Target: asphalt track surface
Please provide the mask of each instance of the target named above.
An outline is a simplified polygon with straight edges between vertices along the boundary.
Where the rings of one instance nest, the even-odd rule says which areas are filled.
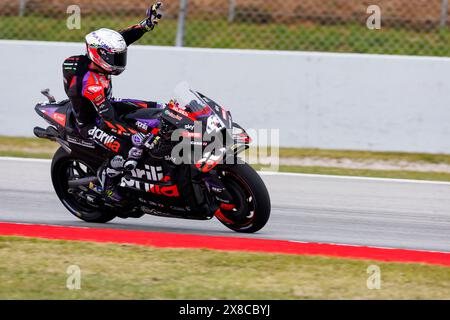
[[[262,174],[263,179],[268,187],[272,202],[272,215],[266,227],[258,233],[250,235],[239,234],[229,230],[215,219],[208,221],[195,221],[147,216],[137,219],[116,219],[106,224],[90,224],[79,220],[68,212],[60,202],[53,190],[50,178],[50,162],[45,160],[35,160],[0,158],[0,222],[11,222],[121,229],[244,237],[291,240],[295,241],[344,244],[450,252],[450,183],[325,176],[290,174]]]

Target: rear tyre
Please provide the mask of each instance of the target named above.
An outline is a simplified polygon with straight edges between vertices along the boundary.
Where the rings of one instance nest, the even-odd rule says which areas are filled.
[[[117,216],[109,209],[101,206],[96,207],[92,206],[89,202],[81,197],[76,193],[69,193],[68,180],[70,179],[96,175],[97,165],[86,159],[80,159],[76,157],[76,155],[66,153],[66,152],[63,148],[59,148],[53,157],[51,168],[51,174],[53,186],[58,197],[64,206],[74,215],[83,221],[95,223],[105,223],[110,221]]]
[[[233,198],[236,208],[231,211],[222,211],[215,215],[220,222],[232,230],[243,233],[253,233],[258,231],[264,227],[268,221],[270,216],[271,206],[270,197],[266,187],[263,181],[256,171],[252,167],[247,164],[239,164],[237,165],[222,166],[218,170],[219,175],[226,188]]]

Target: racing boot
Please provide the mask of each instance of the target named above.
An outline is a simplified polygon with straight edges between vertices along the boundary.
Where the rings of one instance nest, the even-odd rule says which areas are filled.
[[[131,171],[136,169],[139,159],[141,159],[143,154],[143,136],[140,134],[136,134],[132,136],[133,147],[129,151],[127,161],[120,155],[116,155],[99,170],[99,180],[100,180],[107,200],[111,200],[113,202],[121,202],[122,198],[118,191],[118,186],[121,177],[124,171]]]
[[[103,191],[106,198],[107,202],[118,203],[123,200],[118,191],[118,185],[121,176],[123,172],[124,166],[125,161],[121,155],[117,155],[99,169],[99,179],[102,186]]]

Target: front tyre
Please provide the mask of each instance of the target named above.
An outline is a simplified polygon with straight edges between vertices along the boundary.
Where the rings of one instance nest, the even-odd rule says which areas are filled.
[[[222,182],[232,197],[236,208],[231,211],[221,211],[216,214],[217,219],[227,227],[237,232],[246,233],[253,233],[258,231],[264,227],[269,219],[271,208],[270,197],[266,187],[262,179],[252,167],[247,164],[239,164],[235,165],[227,165],[219,167],[217,171]]]
[[[74,215],[83,221],[95,223],[105,223],[110,221],[116,217],[116,215],[106,208],[99,206],[95,207],[84,198],[81,195],[81,190],[78,192],[70,192],[68,184],[69,179],[80,178],[97,175],[96,174],[97,165],[86,159],[77,158],[77,156],[73,154],[68,154],[64,149],[59,148],[53,157],[51,168],[51,174],[53,186],[58,197],[64,206]]]

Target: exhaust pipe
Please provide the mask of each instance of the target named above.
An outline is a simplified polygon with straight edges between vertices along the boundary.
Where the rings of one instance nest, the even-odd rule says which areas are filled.
[[[40,127],[36,127],[33,129],[33,133],[34,133],[36,137],[41,138],[48,139],[52,141],[54,141],[61,145],[61,146],[66,152],[70,154],[72,151],[70,148],[68,143],[59,137],[59,134],[56,128],[52,126],[50,126],[45,129],[44,129]]]
[[[98,182],[98,178],[95,176],[92,176],[88,177],[78,179],[70,180],[69,179],[68,184],[69,188],[77,188],[81,186],[88,186],[91,182],[94,183]]]

